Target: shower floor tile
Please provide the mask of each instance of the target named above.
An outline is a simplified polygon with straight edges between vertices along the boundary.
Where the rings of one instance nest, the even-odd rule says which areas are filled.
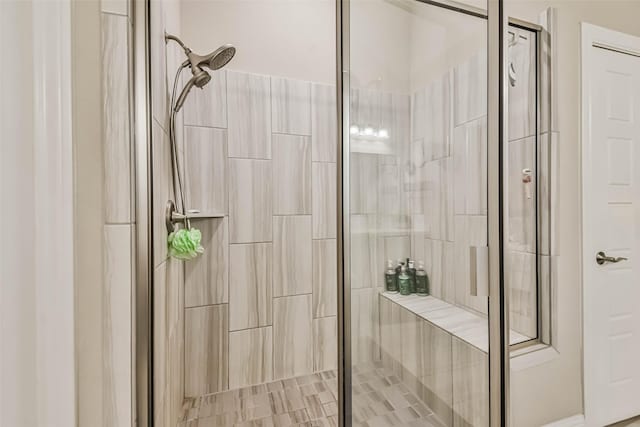
[[[185,402],[185,418],[178,427],[286,427],[290,426],[329,427],[338,426],[337,371],[327,371],[198,397]],[[389,374],[379,366],[370,365],[365,367],[353,367],[353,425],[359,427],[385,427],[389,426],[424,427],[442,427],[443,425],[428,407],[423,403],[395,376]]]
[[[612,425],[609,427],[640,427],[640,415],[639,417],[635,417]]]

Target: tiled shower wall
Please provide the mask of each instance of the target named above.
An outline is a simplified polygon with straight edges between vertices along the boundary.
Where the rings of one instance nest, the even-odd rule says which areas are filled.
[[[104,426],[133,426],[132,401],[133,372],[132,367],[132,296],[134,280],[133,255],[133,235],[135,224],[132,186],[133,182],[130,106],[129,101],[130,92],[129,77],[130,66],[128,38],[131,28],[128,1],[103,1],[101,5],[102,37],[102,70],[104,189],[105,196],[103,222],[104,244],[103,253],[104,259],[102,307],[103,313],[103,358],[102,417]]]
[[[211,84],[202,91],[195,91],[185,105],[183,157],[187,208],[225,215],[220,219],[199,220],[193,223],[202,230],[206,253],[199,259],[185,263],[185,393],[188,397],[337,367],[336,296],[336,122],[335,87],[331,85],[230,71],[216,72]],[[352,350],[355,363],[379,360],[378,292],[381,288],[380,268],[387,258],[409,255],[409,226],[406,200],[401,188],[403,160],[408,150],[409,120],[409,96],[356,89],[352,93],[354,122],[388,129],[389,136],[382,151],[368,140],[355,141],[351,160],[352,294]]]
[[[433,81],[425,88],[420,89],[412,94],[411,116],[412,120],[411,146],[413,171],[412,186],[408,189],[411,202],[412,238],[412,256],[418,260],[424,260],[426,269],[430,276],[432,296],[483,314],[487,313],[487,297],[475,297],[470,294],[469,247],[474,246],[481,247],[487,245],[487,210],[486,187],[487,183],[486,66],[486,54],[480,52]]]
[[[227,70],[214,73],[211,83],[202,90],[194,89],[184,108],[184,141],[181,153],[187,209],[195,209],[204,214],[221,214],[224,218],[196,220],[192,223],[202,231],[205,253],[198,259],[184,263],[185,379],[185,396],[190,397],[335,368],[337,363],[336,298],[336,123],[335,86]]]
[[[487,246],[487,173],[486,52],[480,52],[412,94],[411,109],[411,168],[405,185],[411,213],[411,251],[413,258],[425,261],[434,296],[484,315],[487,311],[487,297],[472,296],[470,290],[470,248]],[[509,91],[509,131],[508,160],[505,187],[508,210],[506,229],[509,237],[506,254],[506,282],[510,290],[511,329],[534,338],[537,332],[536,231],[536,165],[536,102],[535,40],[524,32],[523,37],[509,52],[516,71],[516,83]],[[532,180],[530,184],[523,183],[522,172],[525,168],[532,169]],[[541,209],[548,208],[548,204],[542,204]]]
[[[161,31],[178,32],[172,14],[167,11],[174,3],[153,3],[151,8],[154,172],[155,341],[156,395],[156,421],[163,426],[176,419],[183,398],[337,367],[336,297],[336,123],[335,86],[325,84],[225,70],[213,74],[212,82],[201,91],[194,88],[178,118],[178,135],[187,209],[196,209],[204,213],[222,214],[224,218],[196,220],[193,224],[202,231],[205,253],[199,259],[183,264],[167,258],[164,203],[175,196],[171,180],[167,117],[169,85],[182,53],[163,43]],[[382,285],[378,270],[388,256],[408,255],[409,237],[406,203],[401,187],[403,161],[408,153],[409,117],[409,96],[363,90],[353,90],[355,114],[363,123],[378,124],[390,130],[389,151],[382,154],[363,145],[353,155],[352,175],[353,291],[352,323],[354,361],[379,360],[378,292]]]
[[[407,168],[410,122],[410,97],[405,94],[385,92],[368,89],[353,89],[351,95],[351,124],[363,129],[367,126],[388,131],[389,139],[383,142],[355,136],[351,138],[350,168],[351,256],[351,313],[352,359],[355,365],[380,360],[379,292],[384,289],[384,269],[388,259],[396,260],[410,255],[410,226],[408,214],[408,200],[403,189]]]
[[[134,204],[134,171],[131,118],[130,45],[132,26],[129,1],[123,0],[103,0],[101,6],[102,23],[103,99],[103,126],[105,201],[104,224],[104,282],[103,305],[104,316],[103,339],[103,374],[105,381],[103,392],[103,413],[104,427],[134,425],[133,417],[132,300],[135,274],[133,244],[135,227]],[[175,425],[180,413],[183,395],[182,388],[182,273],[181,264],[166,258],[166,231],[163,227],[164,219],[164,204],[171,196],[169,144],[167,133],[167,67],[172,70],[178,65],[180,51],[164,45],[164,30],[176,31],[179,11],[174,0],[152,1],[151,13],[152,85],[152,115],[154,205],[154,295],[154,349],[155,419],[156,425]]]

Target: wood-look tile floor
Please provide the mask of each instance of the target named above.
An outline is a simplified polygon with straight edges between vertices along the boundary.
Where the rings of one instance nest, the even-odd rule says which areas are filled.
[[[640,416],[638,417],[634,417],[634,418],[623,421],[613,424],[608,427],[640,427]]]
[[[318,373],[204,396],[190,400],[185,403],[185,418],[178,427],[268,427],[308,426],[313,427],[338,426],[337,381],[337,371],[326,371]],[[359,427],[384,427],[388,426],[425,427],[442,427],[443,425],[426,405],[422,402],[394,375],[390,375],[378,366],[354,368],[353,377],[353,425]]]

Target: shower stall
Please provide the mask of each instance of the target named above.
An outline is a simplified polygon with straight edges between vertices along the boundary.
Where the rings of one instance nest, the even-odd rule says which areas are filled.
[[[508,416],[508,358],[511,351],[525,353],[551,345],[550,178],[551,141],[545,128],[549,121],[549,45],[552,36],[542,20],[506,20],[500,2],[381,0],[298,2],[142,0],[135,2],[135,48],[149,55],[136,59],[137,132],[148,144],[139,146],[138,194],[146,194],[146,219],[139,219],[138,260],[148,267],[138,270],[136,385],[138,419],[141,425],[171,426],[296,425],[497,426]],[[397,289],[385,282],[385,270],[407,270],[409,262],[428,276],[428,290]],[[207,57],[193,54],[221,46]],[[186,78],[174,70],[191,69]]]

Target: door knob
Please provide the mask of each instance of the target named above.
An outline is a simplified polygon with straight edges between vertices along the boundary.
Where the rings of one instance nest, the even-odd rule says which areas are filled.
[[[622,257],[611,257],[606,255],[605,252],[601,251],[597,253],[596,257],[596,261],[598,265],[602,265],[607,262],[613,263],[617,263],[621,261],[628,260],[628,258]]]

